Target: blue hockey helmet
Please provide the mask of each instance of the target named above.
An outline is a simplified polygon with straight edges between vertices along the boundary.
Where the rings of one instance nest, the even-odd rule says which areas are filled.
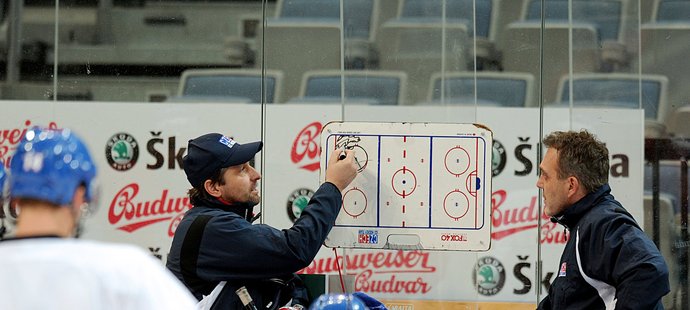
[[[365,305],[363,301],[356,297],[350,294],[323,294],[312,303],[309,309],[312,310],[368,310],[369,308]]]
[[[77,188],[82,184],[86,189],[85,199],[88,203],[94,200],[96,168],[94,163],[85,144],[72,132],[68,129],[56,130],[35,127],[27,131],[11,160],[9,179],[9,193],[12,198],[29,198],[41,200],[53,203],[57,205],[66,205],[70,203]]]

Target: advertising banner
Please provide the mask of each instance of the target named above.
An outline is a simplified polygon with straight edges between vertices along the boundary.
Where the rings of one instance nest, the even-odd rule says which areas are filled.
[[[23,131],[35,125],[72,129],[85,140],[98,165],[100,188],[98,210],[87,221],[83,238],[137,244],[164,262],[177,224],[185,211],[191,208],[186,193],[190,186],[181,167],[188,140],[208,132],[221,132],[241,142],[264,140],[264,147],[256,163],[261,173],[261,222],[280,228],[290,227],[319,185],[320,131],[330,121],[481,123],[493,131],[491,172],[493,177],[491,200],[491,248],[484,252],[399,250],[322,249],[317,257],[302,273],[346,274],[354,277],[354,288],[387,302],[391,309],[469,309],[478,304],[483,308],[501,309],[506,305],[512,309],[534,309],[539,289],[543,296],[558,272],[558,261],[568,234],[561,225],[552,223],[541,214],[539,192],[536,188],[541,131],[589,129],[606,143],[610,153],[612,192],[639,222],[643,222],[642,202],[644,121],[642,110],[566,109],[444,107],[440,106],[414,107],[346,106],[321,104],[287,105],[216,104],[151,104],[84,102],[3,102],[3,111],[0,115],[0,158],[7,167]],[[536,272],[541,263],[542,273]]]

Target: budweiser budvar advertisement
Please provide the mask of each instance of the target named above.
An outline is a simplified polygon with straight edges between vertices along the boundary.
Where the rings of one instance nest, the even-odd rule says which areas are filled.
[[[181,167],[181,159],[186,152],[187,140],[207,132],[221,132],[241,142],[264,140],[264,148],[256,159],[261,173],[261,222],[280,228],[288,228],[300,214],[319,184],[321,147],[320,142],[321,128],[330,121],[481,123],[493,131],[491,202],[487,204],[491,217],[491,249],[485,252],[409,250],[322,249],[314,261],[299,273],[341,275],[352,277],[355,290],[362,291],[386,302],[390,309],[466,309],[480,304],[493,309],[534,309],[539,289],[543,295],[558,272],[558,259],[568,235],[561,226],[550,222],[540,211],[540,197],[536,187],[540,136],[540,110],[531,108],[407,107],[340,106],[322,105],[270,105],[264,106],[236,104],[148,104],[76,102],[64,102],[54,109],[47,102],[8,102],[0,118],[0,158],[7,167],[23,131],[35,125],[57,128],[72,128],[85,139],[98,164],[100,189],[98,208],[86,224],[84,238],[136,244],[146,249],[164,262],[177,224],[185,211],[192,207],[186,194],[189,186]],[[586,128],[596,133],[610,148],[611,182],[613,193],[639,222],[643,222],[642,201],[642,153],[644,124],[639,110],[618,110],[613,113],[603,113],[599,110],[548,109],[543,112],[544,132]],[[438,235],[439,242],[463,242],[463,234]],[[368,228],[361,232],[363,243],[377,238],[375,229]],[[109,121],[98,121],[82,115],[108,115]],[[537,276],[538,265],[542,263],[542,272]]]

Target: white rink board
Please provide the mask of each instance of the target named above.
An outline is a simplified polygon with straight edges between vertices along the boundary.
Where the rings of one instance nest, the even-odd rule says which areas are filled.
[[[359,167],[357,177],[343,192],[343,206],[334,226],[325,243],[329,247],[384,249],[409,249],[475,251],[485,251],[490,248],[491,232],[491,164],[493,132],[484,126],[472,124],[394,123],[331,122],[323,127],[321,135],[322,156],[321,167],[327,167],[327,160],[333,151],[340,152],[344,148],[355,150],[355,159]],[[321,173],[321,181],[325,181],[325,174]]]

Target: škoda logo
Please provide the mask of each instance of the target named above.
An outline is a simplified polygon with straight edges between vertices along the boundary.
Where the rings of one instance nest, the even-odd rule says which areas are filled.
[[[126,133],[121,132],[114,135],[107,141],[105,152],[106,158],[110,166],[114,169],[120,171],[125,171],[131,169],[136,163],[138,158],[139,152],[138,144],[134,137]]]

